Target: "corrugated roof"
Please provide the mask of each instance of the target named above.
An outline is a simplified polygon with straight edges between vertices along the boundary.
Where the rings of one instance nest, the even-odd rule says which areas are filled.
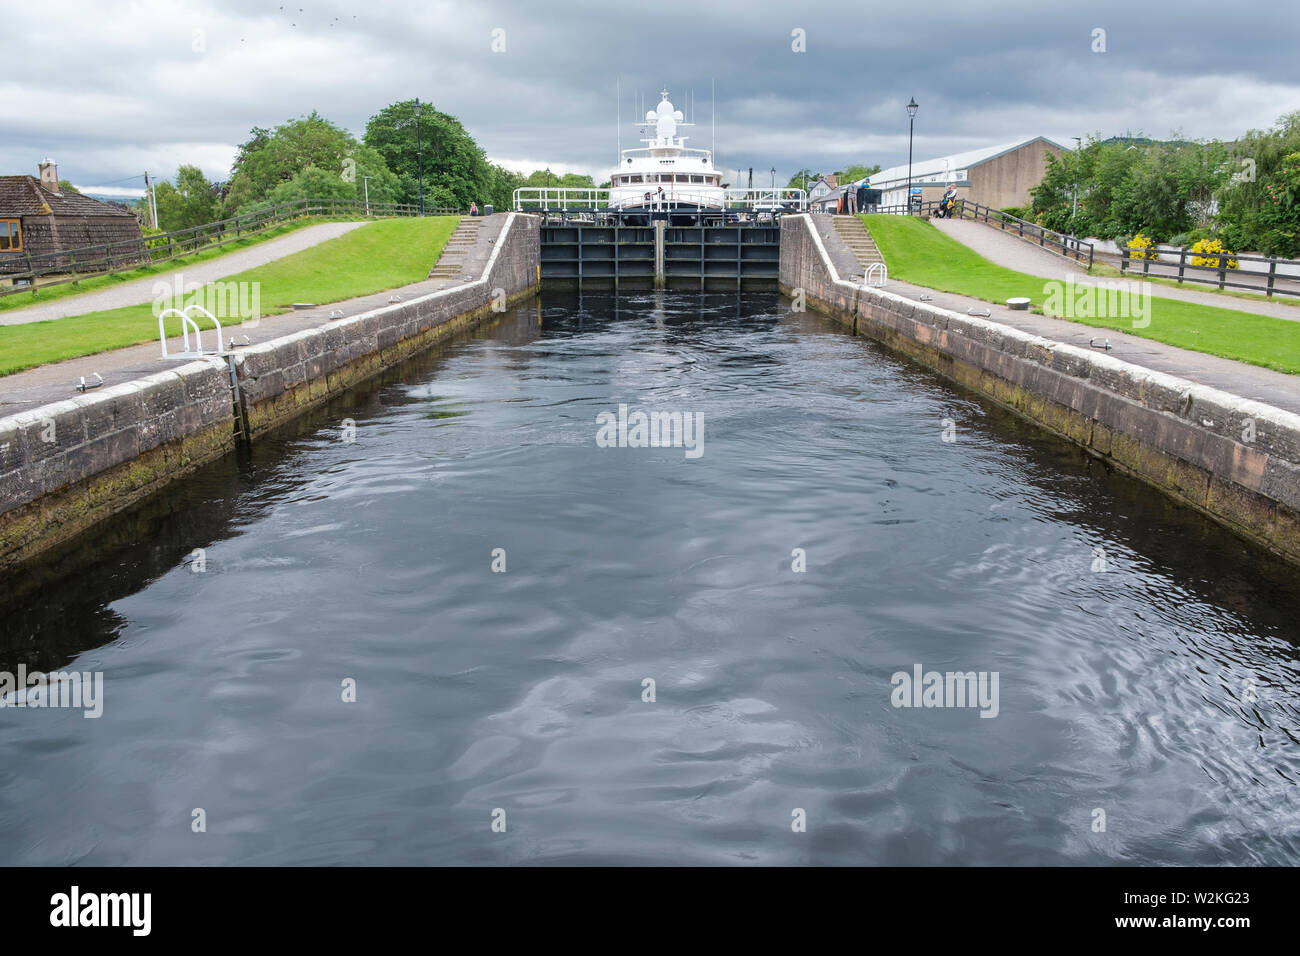
[[[122,207],[97,200],[70,191],[59,194],[51,193],[41,186],[38,178],[28,175],[0,176],[0,217],[37,216],[51,214],[60,217],[134,217],[133,213]]]
[[[1014,150],[1041,141],[1064,151],[1070,150],[1043,136],[1002,144],[963,152],[944,157],[912,162],[911,175],[913,180],[946,173],[954,176],[957,172],[975,167]],[[900,181],[906,182],[908,175],[907,163],[880,171],[870,177],[872,187],[877,188]]]

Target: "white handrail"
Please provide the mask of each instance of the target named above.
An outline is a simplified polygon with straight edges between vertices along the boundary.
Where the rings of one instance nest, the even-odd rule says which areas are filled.
[[[184,309],[168,308],[161,311],[158,318],[162,358],[169,358],[166,341],[165,318],[172,313],[182,318],[182,337],[183,351],[178,355],[204,355],[200,328],[197,323],[188,313],[195,308],[213,322],[216,330],[217,348],[214,354],[219,354],[224,350],[221,324],[211,312],[196,304],[191,304]],[[191,353],[188,338],[191,327],[195,336],[195,349]]]
[[[185,308],[184,312],[186,317],[191,309],[196,309],[208,318],[214,324],[216,331],[217,347],[216,352],[220,353],[224,350],[222,336],[222,327],[220,323],[214,315],[203,307],[197,304],[191,304]],[[202,353],[201,342],[198,351]],[[196,340],[198,336],[196,324]]]
[[[639,191],[642,195],[629,201],[632,206],[640,206],[645,193],[653,193],[649,203],[662,209],[661,203],[688,202],[714,209],[773,211],[777,209],[807,210],[807,194],[803,189],[788,187],[742,188],[705,191],[676,188],[676,183],[663,183],[664,195],[658,196],[659,182],[617,187],[623,195],[632,190]],[[612,189],[572,187],[518,187],[513,192],[513,204],[516,211],[531,209],[561,209],[568,210],[621,208],[610,204]],[[719,191],[722,195],[720,206]]]
[[[179,315],[182,320],[183,354],[191,354],[188,341],[189,328],[193,327],[198,348],[198,354],[202,354],[201,337],[199,327],[184,311],[174,308],[163,309],[159,314],[158,319],[162,354],[162,358],[167,358],[169,354],[167,348],[165,326],[164,321],[166,316],[173,314]]]

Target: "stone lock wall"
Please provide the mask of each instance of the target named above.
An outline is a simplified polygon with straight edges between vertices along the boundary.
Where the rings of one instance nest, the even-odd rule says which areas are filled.
[[[842,322],[852,332],[869,336],[1066,438],[1120,470],[1138,478],[1292,562],[1300,564],[1300,415],[980,318],[965,315],[840,279],[828,252],[806,215],[782,218],[781,287],[786,294],[802,289],[808,305]]]
[[[282,337],[234,353],[239,397],[236,401],[227,358],[205,358],[143,378],[0,419],[0,572],[75,536],[235,446],[237,432],[253,437],[491,313],[495,298],[507,304],[535,293],[540,267],[540,237],[537,219],[511,212],[480,279]]]

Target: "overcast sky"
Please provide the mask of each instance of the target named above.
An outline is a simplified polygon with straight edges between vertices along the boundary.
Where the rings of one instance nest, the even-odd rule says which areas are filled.
[[[1271,2],[1089,3],[1020,2],[812,3],[555,0],[551,2],[394,2],[390,0],[271,0],[62,0],[56,3],[0,0],[0,36],[6,64],[0,76],[0,174],[32,172],[46,154],[58,160],[61,176],[82,187],[142,185],[141,171],[171,177],[180,163],[195,164],[216,181],[226,179],[237,146],[254,126],[270,127],[314,110],[360,135],[369,116],[393,101],[417,96],[458,117],[494,161],[513,168],[587,171],[601,178],[616,156],[616,81],[622,79],[623,147],[634,146],[635,95],[651,106],[665,84],[679,109],[693,92],[698,121],[690,145],[711,144],[710,81],[717,89],[717,164],[725,169],[754,167],[756,182],[783,179],[804,165],[828,171],[856,162],[889,165],[907,160],[907,98],[918,99],[915,154],[917,160],[1042,134],[1065,144],[1087,133],[1233,138],[1300,107],[1300,5]]]

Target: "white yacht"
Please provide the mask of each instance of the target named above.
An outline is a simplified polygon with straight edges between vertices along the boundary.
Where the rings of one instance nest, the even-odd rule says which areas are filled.
[[[725,193],[721,172],[714,168],[711,150],[686,148],[686,137],[678,135],[679,127],[686,126],[683,113],[672,105],[665,89],[656,108],[646,113],[644,130],[646,147],[620,150],[619,165],[610,172],[609,208],[625,212],[644,210],[646,222],[654,218],[672,219],[672,213],[690,214],[692,220],[700,210],[722,212],[725,206]]]

